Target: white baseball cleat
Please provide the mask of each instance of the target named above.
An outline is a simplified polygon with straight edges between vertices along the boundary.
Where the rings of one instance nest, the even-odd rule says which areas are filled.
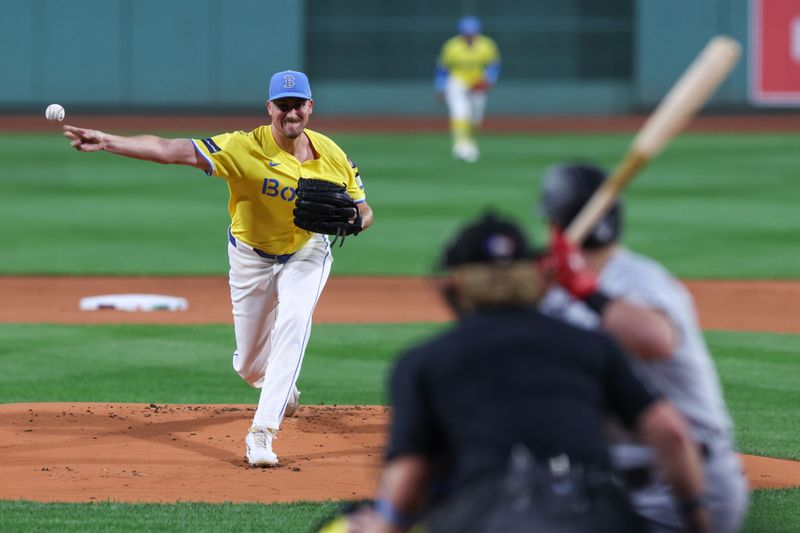
[[[472,163],[477,161],[479,157],[479,150],[476,143],[473,141],[463,140],[456,143],[453,148],[453,157],[458,160]]]
[[[465,141],[459,141],[454,144],[452,151],[452,155],[454,159],[459,160],[463,160],[465,151],[465,147],[466,145]]]
[[[299,406],[299,401],[301,393],[294,385],[292,391],[290,394],[289,399],[285,408],[284,415],[286,417],[293,417],[295,414]]]
[[[476,162],[479,158],[479,150],[477,144],[473,142],[469,142],[466,146],[466,148],[463,154],[463,160],[467,162],[472,163]]]
[[[275,431],[269,428],[253,426],[249,429],[245,440],[246,446],[246,452],[248,463],[254,466],[274,466],[278,464],[278,458],[272,449],[272,442],[276,437]]]

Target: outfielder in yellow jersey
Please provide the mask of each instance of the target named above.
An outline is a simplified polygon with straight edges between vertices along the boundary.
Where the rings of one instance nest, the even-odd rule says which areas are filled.
[[[64,133],[75,149],[86,152],[103,151],[161,163],[189,165],[226,180],[230,193],[229,208],[231,223],[228,233],[229,278],[236,342],[232,366],[251,385],[261,389],[258,406],[245,440],[247,461],[253,466],[270,466],[279,462],[271,446],[283,417],[293,415],[300,399],[296,384],[311,329],[312,313],[329,275],[332,259],[328,237],[297,228],[292,221],[298,178],[318,178],[346,184],[348,192],[357,204],[365,230],[372,224],[373,218],[357,168],[331,139],[319,133],[305,129],[314,106],[307,76],[298,71],[283,71],[271,76],[267,106],[272,125],[199,139],[167,139],[150,135],[128,137],[64,125]]]
[[[447,104],[450,120],[450,127],[453,139],[453,155],[456,159],[472,162],[478,161],[479,151],[474,134],[481,124],[484,116],[488,91],[497,81],[500,71],[500,55],[496,43],[490,38],[481,34],[481,25],[478,19],[470,16],[462,18],[459,22],[459,35],[451,38],[445,43],[438,58],[434,83],[437,91]]]

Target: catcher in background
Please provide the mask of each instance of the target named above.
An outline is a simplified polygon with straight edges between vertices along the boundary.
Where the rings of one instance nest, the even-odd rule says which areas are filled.
[[[475,132],[483,121],[488,91],[497,81],[500,71],[500,55],[496,43],[490,38],[481,34],[481,23],[476,17],[468,16],[460,20],[458,26],[459,35],[450,38],[443,46],[436,65],[434,84],[437,92],[444,99],[448,108],[453,145],[452,154],[457,159],[474,163],[479,157],[479,150],[475,138]]]
[[[245,439],[247,461],[254,466],[273,466],[279,461],[271,446],[284,416],[292,416],[299,402],[296,384],[311,330],[312,313],[328,277],[332,263],[331,248],[326,232],[342,237],[367,229],[374,221],[357,168],[330,138],[305,128],[314,108],[308,77],[299,71],[282,71],[271,76],[266,110],[272,123],[247,132],[239,131],[198,139],[167,139],[150,135],[127,137],[66,125],[63,132],[75,149],[84,152],[104,151],[159,163],[189,165],[225,180],[230,193],[229,208],[231,223],[227,235],[230,268],[229,277],[236,343],[232,366],[243,379],[261,391],[257,409]],[[301,175],[308,180],[299,185]]]
[[[397,362],[390,379],[392,414],[386,464],[374,510],[365,509],[350,518],[351,531],[402,531],[417,523],[412,531],[449,532],[642,532],[646,527],[612,477],[603,426],[610,412],[654,447],[671,488],[683,501],[694,501],[704,489],[699,452],[688,434],[684,420],[667,402],[653,395],[634,375],[627,357],[613,339],[603,333],[582,330],[538,312],[536,305],[545,288],[544,275],[535,265],[536,256],[518,225],[490,214],[466,226],[445,249],[441,263],[446,273],[440,281],[443,295],[460,318],[453,327],[405,353]],[[703,509],[691,510],[693,531],[706,531]]]

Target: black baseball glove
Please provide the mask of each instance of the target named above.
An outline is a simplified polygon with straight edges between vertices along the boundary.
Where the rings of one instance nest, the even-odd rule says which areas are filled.
[[[357,205],[348,194],[344,185],[325,180],[300,178],[297,189],[297,197],[293,213],[295,226],[311,232],[331,235],[335,235],[333,243],[341,236],[341,246],[346,235],[357,235],[362,229],[362,217]]]

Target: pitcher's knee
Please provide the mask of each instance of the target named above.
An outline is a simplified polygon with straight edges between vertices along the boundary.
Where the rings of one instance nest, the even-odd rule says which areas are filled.
[[[241,378],[253,387],[258,388],[262,387],[265,372],[264,369],[252,364],[247,364],[247,362],[244,358],[240,357],[238,353],[234,353],[233,360],[233,368]]]

